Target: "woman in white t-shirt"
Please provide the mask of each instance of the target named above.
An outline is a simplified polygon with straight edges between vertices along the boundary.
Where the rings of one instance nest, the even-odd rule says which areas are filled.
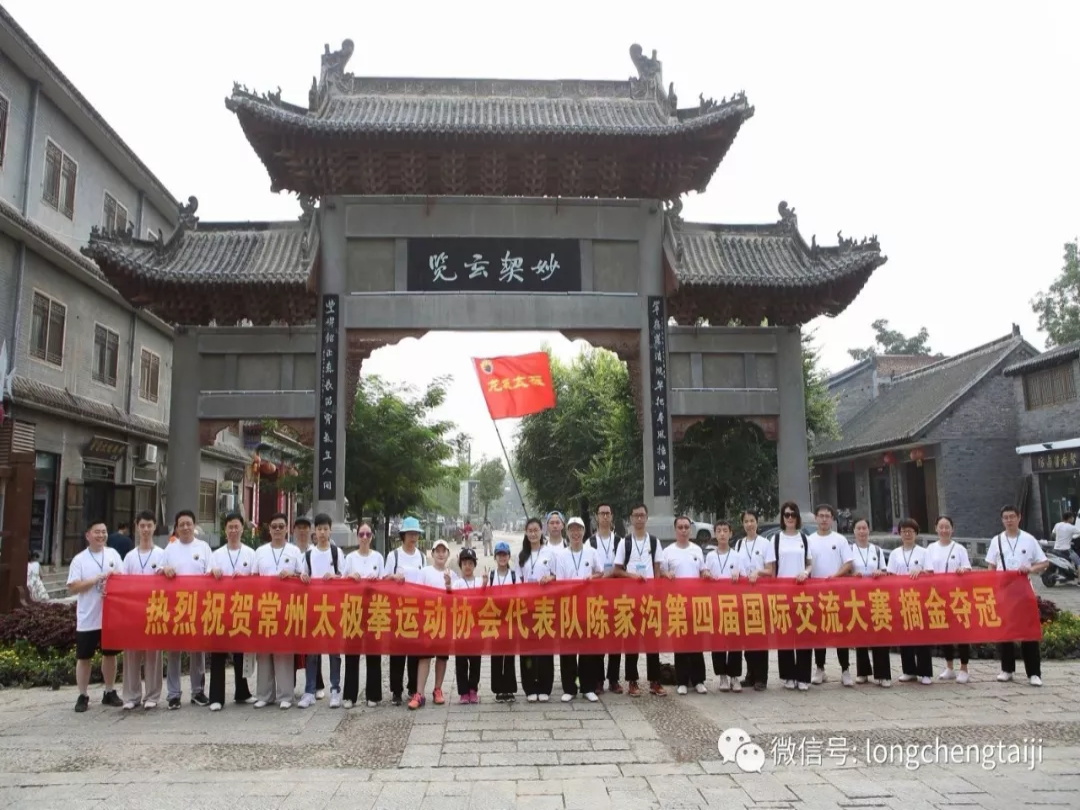
[[[869,542],[870,528],[868,521],[864,518],[859,518],[854,521],[853,529],[855,540],[852,560],[853,564],[852,575],[856,577],[879,577],[887,575],[885,556],[881,548]],[[872,648],[862,647],[856,649],[856,684],[865,684],[872,678],[880,687],[891,688],[891,667],[889,646]]]
[[[953,520],[947,515],[939,516],[936,526],[938,541],[927,547],[925,561],[925,574],[962,574],[972,570],[966,547],[953,540],[954,528]],[[938,680],[954,680],[959,684],[965,684],[969,682],[968,664],[970,655],[970,644],[963,644],[956,645],[948,644],[942,646],[941,650],[947,666],[938,676]],[[954,658],[958,651],[960,662],[960,673],[954,670]]]
[[[371,549],[373,530],[369,524],[363,522],[357,529],[357,549],[347,555],[344,560],[342,576],[355,581],[378,581],[384,576],[384,561],[380,552]],[[375,708],[382,699],[381,654],[365,655],[366,671],[365,696],[367,708]],[[349,709],[359,701],[359,655],[345,654],[344,660],[343,707]]]
[[[543,542],[542,525],[540,518],[533,517],[529,519],[526,525],[523,547],[518,559],[523,582],[544,584],[555,580],[557,563],[556,548],[549,544]],[[554,655],[524,655],[520,657],[521,677],[521,684],[529,702],[548,702],[553,688],[554,680]]]
[[[807,537],[802,531],[800,507],[795,503],[790,501],[781,505],[782,530],[772,538],[776,559],[776,578],[794,580],[799,583],[805,582],[811,573],[812,559]],[[806,691],[810,688],[813,651],[808,649],[780,649],[777,654],[779,674],[785,688]]]
[[[891,552],[888,561],[888,572],[893,575],[917,578],[926,570],[926,549],[916,544],[920,525],[910,517],[899,521],[898,526],[902,545]],[[900,647],[902,674],[899,679],[902,683],[917,680],[924,685],[932,685],[932,647],[924,645],[913,646],[909,645]]]

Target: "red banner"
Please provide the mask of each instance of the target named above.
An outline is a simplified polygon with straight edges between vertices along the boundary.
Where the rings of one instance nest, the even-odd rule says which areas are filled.
[[[548,355],[542,352],[482,359],[474,359],[474,366],[492,419],[519,417],[538,412],[554,407],[556,402]]]
[[[605,579],[482,588],[454,593],[391,582],[318,580],[306,585],[296,579],[183,577],[176,578],[119,576],[109,579],[104,605],[103,646],[107,648],[247,652],[486,655],[717,651],[790,648],[929,645],[1041,639],[1041,627],[1034,593],[1026,577],[1015,572],[974,572],[960,575],[812,580],[800,585],[789,580],[730,583],[705,580],[656,580]]]

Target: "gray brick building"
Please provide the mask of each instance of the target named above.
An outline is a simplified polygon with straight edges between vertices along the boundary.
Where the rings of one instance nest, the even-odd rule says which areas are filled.
[[[815,446],[813,486],[815,500],[829,502],[870,519],[874,531],[892,531],[901,517],[914,517],[925,531],[940,513],[951,515],[961,536],[988,536],[999,528],[999,506],[1022,497],[1026,487],[1016,446],[1018,419],[1013,379],[1003,376],[1003,368],[1035,356],[1038,352],[1014,329],[1009,335],[949,358],[872,358],[834,375],[829,381],[830,390],[837,398],[842,437]]]
[[[1012,383],[1018,430],[1016,451],[1021,461],[1023,475],[1032,482],[1026,511],[1028,528],[1045,537],[1064,512],[1080,513],[1080,400],[1076,394],[1080,384],[1080,340],[1048,351],[1033,358],[1015,363],[1005,368],[1004,374]]]
[[[49,563],[67,562],[81,547],[87,517],[104,517],[112,527],[144,508],[159,512],[168,439],[173,327],[153,314],[133,306],[107,282],[95,263],[80,253],[94,229],[143,235],[171,232],[178,224],[180,204],[8,13],[0,7],[0,335],[16,373],[0,431],[0,465],[15,451],[33,451],[37,468],[29,545]],[[204,452],[197,509],[207,533],[215,531],[223,494],[243,494],[244,471],[251,456],[237,428],[222,431],[216,443]]]

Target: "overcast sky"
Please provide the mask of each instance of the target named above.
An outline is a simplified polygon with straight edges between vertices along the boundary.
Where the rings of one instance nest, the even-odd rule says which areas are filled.
[[[113,0],[104,2],[8,0],[10,12],[179,199],[197,195],[203,220],[292,219],[300,212],[294,197],[270,194],[266,172],[223,103],[235,79],[261,92],[281,87],[283,98],[303,105],[325,43],[337,50],[345,37],[357,44],[347,71],[372,76],[624,79],[635,73],[627,51],[634,41],[657,53],[684,106],[745,90],[757,113],[744,126],[705,194],[688,197],[683,214],[687,220],[734,223],[775,221],[780,199],[796,207],[801,231],[824,245],[835,244],[837,230],[855,238],[876,233],[888,258],[846,313],[813,323],[826,366],[835,372],[848,363],[847,348],[872,343],[871,321],[883,316],[904,333],[928,327],[933,350],[954,354],[1007,333],[1015,321],[1029,340],[1043,347],[1028,300],[1060,272],[1063,243],[1080,233],[1078,118],[1080,2],[1029,2],[1010,6],[970,2],[843,3],[729,2],[439,2],[381,3],[310,0],[300,3],[189,0],[177,6]],[[534,350],[548,341],[562,354],[573,350],[558,334],[439,334],[377,352],[363,370],[422,385],[438,373],[455,375],[446,415],[474,437],[474,457],[500,453],[468,358]]]

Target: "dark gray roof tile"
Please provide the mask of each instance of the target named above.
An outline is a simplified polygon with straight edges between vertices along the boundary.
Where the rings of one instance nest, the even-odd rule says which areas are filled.
[[[1075,341],[1048,350],[1029,359],[1009,365],[1003,372],[1006,376],[1011,376],[1033,372],[1070,362],[1080,357],[1080,341]]]
[[[168,425],[133,414],[125,414],[114,406],[60,389],[30,378],[15,375],[12,387],[12,399],[17,405],[23,403],[54,409],[77,418],[83,418],[98,421],[120,430],[129,432],[155,441],[168,442]]]

